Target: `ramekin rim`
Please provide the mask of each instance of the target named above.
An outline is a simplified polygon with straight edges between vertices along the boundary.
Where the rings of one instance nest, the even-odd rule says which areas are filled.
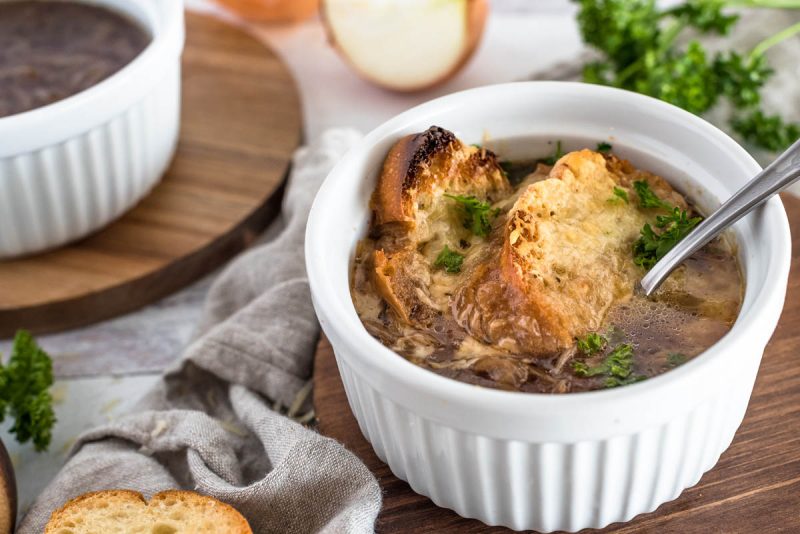
[[[392,377],[402,379],[415,389],[423,388],[431,394],[466,405],[482,405],[490,403],[500,406],[522,405],[532,408],[577,408],[589,401],[615,401],[647,396],[660,390],[673,388],[686,377],[712,365],[735,345],[737,340],[753,332],[759,325],[757,313],[764,310],[777,311],[774,319],[776,323],[782,307],[791,259],[791,244],[788,221],[781,201],[777,196],[758,209],[771,231],[765,231],[777,253],[767,259],[766,278],[748,310],[741,314],[732,328],[723,338],[708,349],[682,366],[642,382],[618,388],[560,395],[507,391],[480,387],[444,377],[413,364],[372,337],[358,319],[351,300],[340,303],[334,294],[326,295],[324,285],[325,273],[311,260],[317,239],[319,213],[332,177],[342,173],[357,158],[367,156],[374,145],[397,127],[415,116],[478,92],[532,86],[552,86],[565,90],[603,93],[605,97],[631,99],[675,113],[726,145],[741,157],[742,164],[747,164],[754,173],[761,168],[750,155],[729,136],[703,119],[668,103],[643,95],[619,89],[575,82],[529,81],[485,86],[445,95],[410,109],[388,120],[367,134],[360,144],[349,151],[331,172],[314,201],[307,226],[305,243],[306,263],[311,290],[324,330],[336,331],[338,340],[353,354],[369,352],[370,358],[359,358],[359,363]],[[358,327],[355,331],[343,331],[342,313],[354,316]]]

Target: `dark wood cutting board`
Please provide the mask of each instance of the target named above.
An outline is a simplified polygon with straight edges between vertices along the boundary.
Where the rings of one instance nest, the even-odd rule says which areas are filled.
[[[202,15],[186,13],[187,40],[183,54],[181,132],[176,156],[162,181],[137,206],[109,226],[83,240],[46,253],[0,263],[0,337],[10,336],[18,327],[38,332],[54,331],[87,324],[124,313],[154,301],[208,273],[252,242],[278,211],[282,187],[294,151],[301,139],[301,116],[299,95],[288,69],[263,43],[232,25]]]
[[[784,194],[783,199],[790,220],[793,239],[792,267],[784,311],[774,336],[766,350],[745,419],[732,444],[714,468],[703,476],[699,484],[686,490],[677,500],[664,504],[653,513],[641,515],[626,524],[616,523],[599,532],[679,534],[710,533],[800,533],[800,200]],[[330,345],[323,337],[317,349],[314,378],[314,402],[321,432],[338,440],[362,459],[379,480],[384,493],[384,505],[378,520],[377,530],[381,533],[438,532],[458,532],[462,534],[482,532],[511,532],[504,528],[489,527],[475,520],[461,518],[455,512],[437,507],[428,499],[413,492],[406,483],[393,476],[389,468],[378,459],[361,433],[349,407]]]

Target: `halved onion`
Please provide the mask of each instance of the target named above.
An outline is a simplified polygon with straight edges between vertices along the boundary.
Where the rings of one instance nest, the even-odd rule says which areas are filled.
[[[482,33],[487,13],[487,0],[322,0],[323,20],[332,43],[347,61],[365,78],[383,87],[399,91],[414,91],[435,85],[454,75],[473,53]]]

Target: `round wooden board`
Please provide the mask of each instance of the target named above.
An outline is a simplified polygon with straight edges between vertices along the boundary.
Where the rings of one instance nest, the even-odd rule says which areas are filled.
[[[120,219],[90,237],[60,249],[22,259],[0,262],[0,336],[8,336],[21,327],[37,332],[54,331],[91,323],[136,309],[201,277],[247,246],[261,232],[278,211],[283,184],[293,152],[301,140],[301,114],[299,97],[293,80],[284,64],[264,44],[233,26],[205,16],[186,13],[187,40],[183,56],[182,118],[180,140],[175,158],[162,181],[145,199]]]
[[[600,531],[632,534],[646,532],[693,534],[740,532],[800,532],[800,370],[796,357],[800,346],[800,200],[784,194],[783,199],[790,220],[793,238],[792,266],[785,308],[776,332],[766,350],[745,419],[732,444],[714,468],[703,476],[699,484],[686,490],[677,500],[664,504],[653,513],[643,514],[624,524],[616,523]],[[330,345],[323,337],[317,349],[314,377],[314,404],[321,433],[336,439],[361,458],[378,479],[384,493],[383,508],[378,519],[377,531],[381,533],[442,532],[476,533],[481,532],[511,532],[506,528],[489,527],[476,520],[462,518],[450,510],[437,507],[428,499],[413,492],[407,483],[395,477],[386,465],[379,460],[361,433],[349,407]]]

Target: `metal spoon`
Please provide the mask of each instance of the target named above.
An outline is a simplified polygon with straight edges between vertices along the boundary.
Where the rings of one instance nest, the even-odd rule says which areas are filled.
[[[676,268],[698,250],[742,217],[771,197],[800,179],[800,140],[798,140],[761,172],[733,195],[714,212],[699,224],[692,231],[653,266],[640,282],[640,290],[647,296],[651,295]]]

